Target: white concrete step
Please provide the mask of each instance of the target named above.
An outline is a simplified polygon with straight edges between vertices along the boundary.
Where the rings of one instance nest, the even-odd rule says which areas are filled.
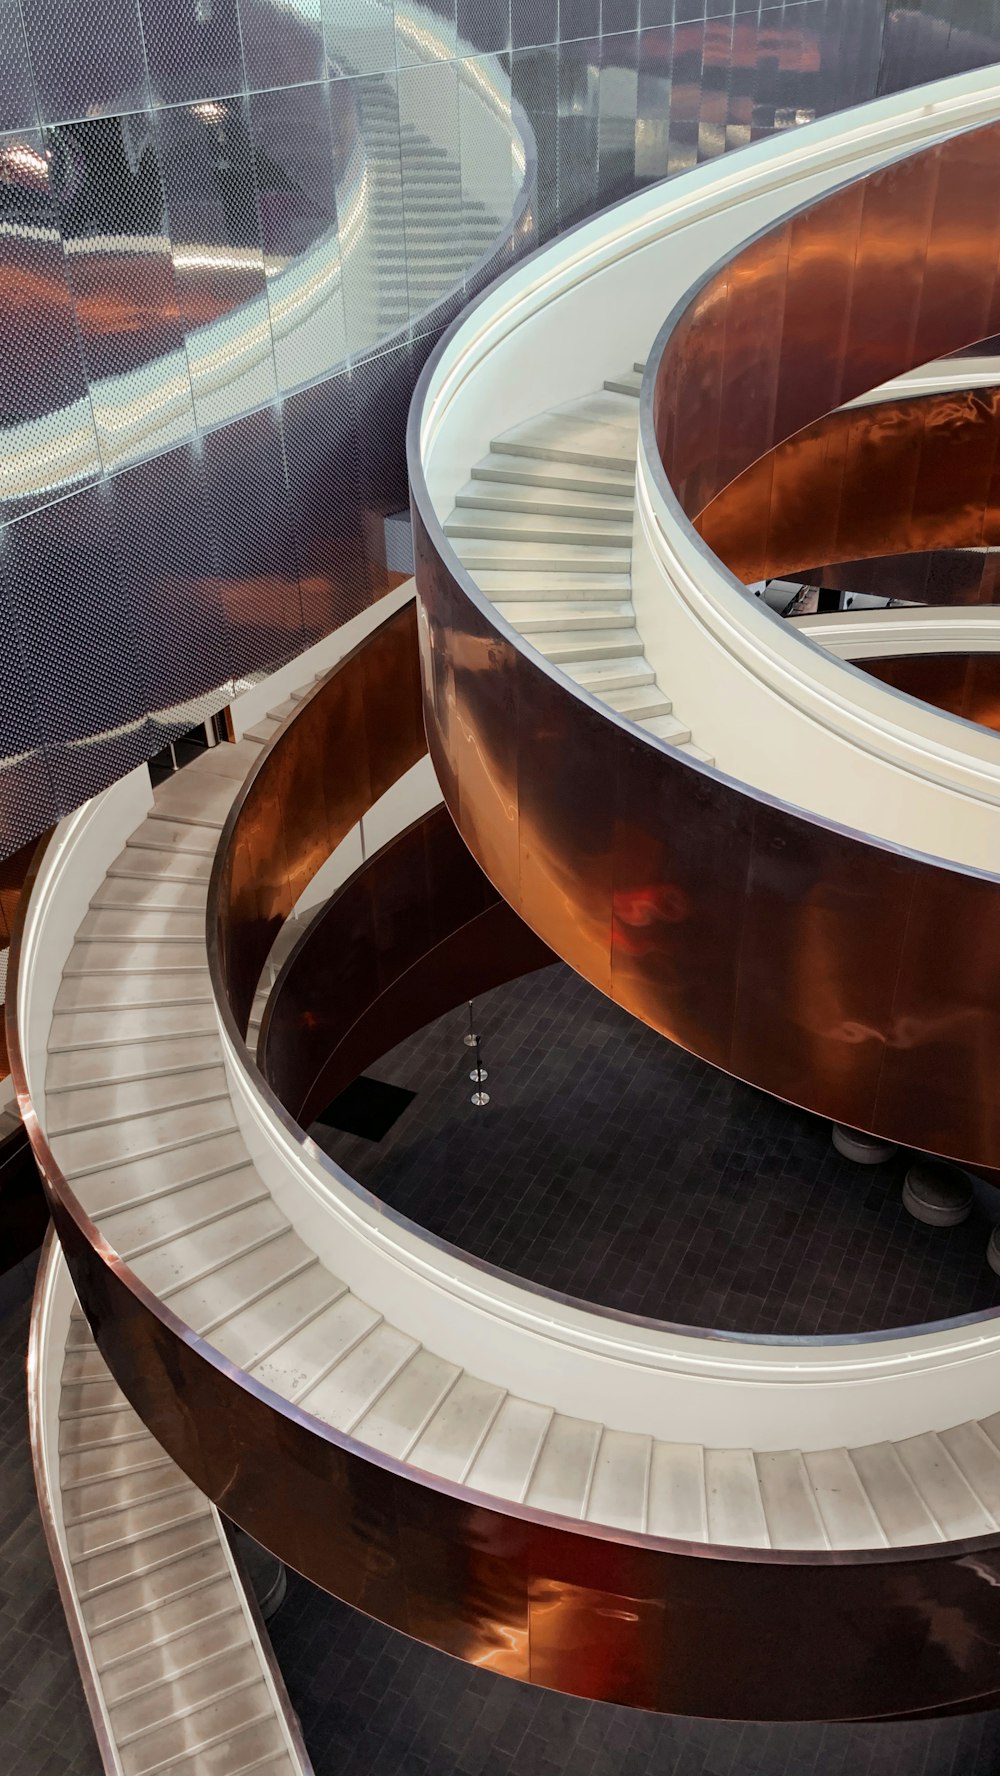
[[[540,490],[564,490],[628,500],[634,504],[634,470],[602,468],[580,463],[574,464],[514,455],[508,452],[492,452],[471,468],[472,481],[514,487],[532,487]]]
[[[549,1425],[526,1491],[525,1502],[536,1508],[575,1518],[582,1518],[586,1513],[601,1436],[600,1428],[596,1423],[556,1414]]]
[[[523,423],[491,441],[490,454],[533,458],[623,471],[635,477],[635,450],[633,442],[617,427],[575,423],[555,414],[546,414]]]
[[[942,1531],[903,1463],[896,1447],[888,1442],[849,1450],[851,1460],[889,1546],[925,1545],[943,1540]]]
[[[275,1281],[272,1286],[248,1305],[240,1307],[213,1329],[212,1345],[248,1373],[259,1368],[268,1357],[301,1333],[346,1294],[346,1285],[313,1260],[306,1268],[298,1268]]]
[[[646,1531],[653,1445],[652,1438],[640,1434],[604,1429],[596,1461],[586,1514],[591,1520],[617,1528],[642,1533]]]
[[[93,907],[82,921],[77,934],[77,944],[91,941],[157,942],[168,945],[181,943],[187,945],[198,942],[204,929],[205,915],[204,896],[201,905],[182,910],[168,910],[146,907]]]
[[[159,1075],[179,1074],[216,1065],[221,1061],[217,1034],[210,1032],[202,1035],[189,1034],[181,1039],[162,1038],[154,1041],[130,1042],[119,1036],[113,1044],[78,1046],[62,1051],[50,1048],[45,1092],[49,1098],[75,1088],[134,1081]]]
[[[77,1193],[92,1218],[99,1219],[148,1202],[162,1199],[166,1203],[173,1192],[186,1189],[191,1184],[205,1183],[250,1164],[249,1154],[233,1123],[232,1132],[209,1135],[176,1148],[157,1149],[144,1158],[136,1160],[117,1158],[106,1167],[74,1180]]]
[[[183,1321],[202,1336],[208,1336],[218,1326],[230,1321],[285,1286],[294,1286],[295,1279],[313,1267],[315,1256],[293,1232],[289,1231],[260,1245],[253,1245],[249,1251],[226,1254],[215,1272],[208,1271],[196,1280],[189,1279],[170,1292],[170,1306]],[[141,1271],[144,1261],[140,1260],[137,1268]]]
[[[580,516],[594,520],[608,520],[631,526],[634,515],[634,502],[631,493],[601,494],[578,490],[565,490],[492,481],[478,481],[473,479],[456,494],[456,509],[504,511],[532,514],[549,514],[560,518]]]
[[[461,1373],[456,1365],[419,1348],[358,1421],[352,1433],[359,1441],[399,1459],[404,1459],[449,1396]]]
[[[231,1173],[221,1174],[209,1182],[201,1181],[171,1193],[169,1197],[102,1216],[102,1234],[130,1264],[146,1253],[184,1235],[191,1235],[241,1210],[270,1200],[269,1194],[254,1167],[248,1164]]]
[[[178,974],[165,970],[152,973],[133,972],[100,974],[64,975],[56,996],[55,1009],[58,1014],[100,1013],[129,1008],[144,1012],[162,1008],[188,1006],[213,1006],[207,960],[203,970],[190,969]]]
[[[205,1620],[201,1618],[160,1644],[137,1650],[131,1657],[103,1672],[102,1685],[106,1700],[113,1709],[159,1689],[163,1684],[176,1685],[180,1679],[194,1675],[225,1655],[249,1645],[249,1631],[242,1610],[233,1606],[230,1597],[229,1606]]]
[[[629,627],[633,619],[632,605],[621,601],[587,601],[575,604],[568,601],[533,602],[505,601],[497,601],[496,609],[513,627],[526,636],[558,635],[565,636],[573,633],[599,632],[619,635]]]
[[[158,886],[166,893],[175,887],[200,890],[202,897],[206,896],[213,860],[212,853],[176,852],[130,842],[109,870],[102,889],[109,891],[126,883],[139,884],[154,892]]]
[[[166,854],[163,867],[175,866],[171,873],[193,874],[198,869],[204,869],[204,877],[196,875],[194,879],[208,880],[219,834],[211,825],[199,825],[174,818],[157,806],[127,842],[126,849],[118,861],[119,873],[127,873],[128,869],[145,868],[144,855],[149,853]]]
[[[638,399],[641,390],[642,374],[633,369],[616,374],[604,380],[603,388],[607,391]]]
[[[325,1376],[298,1397],[304,1406],[326,1422],[343,1431],[352,1431],[359,1420],[370,1410],[419,1349],[414,1339],[381,1319],[375,1327],[331,1368]]]
[[[133,1260],[136,1272],[153,1292],[165,1298],[178,1289],[192,1287],[200,1281],[208,1281],[219,1268],[239,1256],[248,1255],[273,1243],[287,1228],[287,1223],[269,1195],[245,1207],[240,1207],[192,1232],[179,1234],[164,1245],[156,1247]],[[251,1167],[246,1175],[252,1178],[256,1175]]]
[[[543,511],[532,514],[526,511],[464,507],[455,509],[445,522],[445,534],[452,538],[493,538],[531,543],[571,544],[589,547],[593,545],[631,549],[632,516],[625,519],[591,518],[576,515],[557,517]]]
[[[70,1558],[73,1563],[126,1548],[144,1538],[177,1529],[204,1518],[206,1511],[205,1497],[188,1482],[174,1490],[152,1499],[120,1504],[115,1508],[70,1526],[67,1530],[67,1545]]]
[[[589,544],[531,542],[515,539],[455,537],[455,553],[470,570],[479,568],[565,572],[574,571],[583,575],[628,572],[631,549]]]
[[[217,1542],[217,1532],[206,1500],[201,1510],[182,1525],[169,1528],[123,1548],[82,1558],[74,1564],[74,1577],[79,1597],[85,1600],[173,1564],[179,1558],[199,1551]]]
[[[759,1453],[755,1459],[759,1486],[770,1546],[783,1548],[818,1548],[829,1546],[829,1540],[803,1457],[799,1450]]]
[[[476,584],[494,600],[547,601],[564,599],[574,603],[589,599],[629,601],[631,591],[630,576],[626,573],[581,574],[570,572],[539,572],[512,569],[508,570],[479,570],[476,575]]]
[[[671,711],[640,720],[641,726],[669,744],[681,747],[690,742],[690,729],[673,714],[671,706]]]
[[[326,1374],[378,1326],[382,1315],[345,1290],[333,1303],[273,1348],[265,1358],[255,1364],[252,1372],[256,1379],[288,1399],[298,1401],[324,1378]]]
[[[228,1083],[217,1049],[210,1064],[195,1071],[155,1073],[124,1081],[114,1081],[69,1088],[55,1094],[47,1110],[47,1129],[50,1136],[99,1129],[108,1124],[121,1123],[139,1116],[228,1097]]]
[[[126,1745],[121,1753],[123,1776],[157,1776],[157,1772],[171,1770],[182,1760],[212,1757],[204,1766],[215,1776],[232,1776],[252,1765],[251,1752],[259,1759],[265,1752],[282,1753],[284,1746],[265,1682],[261,1676],[252,1690],[224,1697],[180,1718],[174,1718],[152,1732]],[[243,1762],[232,1762],[234,1752]],[[218,1747],[219,1759],[212,1755]]]
[[[503,1389],[464,1372],[458,1378],[410,1450],[407,1459],[418,1468],[424,1468],[447,1479],[459,1482],[465,1479],[506,1397]]]
[[[174,1641],[186,1642],[188,1636],[203,1629],[214,1632],[217,1625],[225,1625],[235,1618],[237,1624],[245,1619],[234,1596],[228,1575],[210,1579],[198,1587],[131,1618],[121,1626],[110,1628],[92,1638],[92,1648],[106,1695],[130,1693],[130,1684],[141,1686],[145,1661],[151,1658],[163,1663],[172,1658],[171,1647]]]
[[[704,1452],[706,1501],[709,1539],[715,1543],[736,1547],[768,1547],[770,1543],[753,1453],[749,1450],[706,1448]]]
[[[476,1490],[495,1496],[520,1501],[525,1497],[553,1415],[550,1408],[507,1395],[488,1430],[466,1476],[468,1484]]]
[[[52,1137],[53,1150],[66,1176],[73,1181],[88,1174],[114,1169],[124,1161],[130,1162],[187,1147],[206,1138],[234,1132],[236,1124],[232,1104],[227,1095],[223,1098],[215,1098],[203,1104],[191,1105]]]
[[[643,657],[642,642],[636,627],[600,628],[594,630],[578,630],[570,629],[535,632],[532,645],[548,659],[559,664],[617,658]]]
[[[115,909],[165,913],[192,913],[205,919],[206,883],[173,878],[161,874],[145,877],[115,875],[108,874],[91,903],[92,908],[106,910]]]
[[[93,1638],[121,1628],[123,1635],[134,1620],[160,1609],[164,1604],[190,1597],[201,1588],[230,1577],[229,1570],[217,1536],[207,1537],[195,1547],[160,1565],[133,1574],[114,1586],[84,1601],[83,1616]]]
[[[609,658],[572,663],[567,666],[569,676],[597,696],[606,697],[608,693],[654,686],[655,675],[642,656],[636,658],[615,659]]]
[[[657,715],[669,715],[671,711],[670,700],[654,682],[643,687],[609,691],[603,699],[621,713],[633,720],[647,719]]]
[[[159,1683],[117,1703],[112,1711],[112,1722],[119,1749],[129,1745],[171,1720],[180,1722],[200,1709],[236,1694],[239,1690],[261,1683],[261,1670],[255,1649],[250,1644],[245,1626],[242,1638],[231,1645],[222,1645],[210,1656],[206,1647],[200,1661],[184,1668],[184,1683],[180,1683],[178,1674],[168,1671]]]

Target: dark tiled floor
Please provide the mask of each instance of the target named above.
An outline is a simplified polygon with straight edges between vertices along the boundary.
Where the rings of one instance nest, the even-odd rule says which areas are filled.
[[[903,1158],[870,1170],[845,1162],[831,1146],[829,1125],[731,1079],[657,1037],[560,964],[485,995],[475,1006],[492,1103],[484,1111],[471,1107],[465,1008],[428,1026],[369,1071],[418,1095],[379,1145],[317,1127],[313,1131],[334,1157],[401,1213],[471,1253],[540,1283],[617,1309],[704,1326],[788,1334],[832,1334],[905,1325],[999,1305],[1000,1282],[985,1264],[986,1205],[1000,1197],[983,1185],[983,1209],[959,1229],[932,1231],[914,1222],[900,1204]]]
[[[39,1517],[27,1433],[25,1367],[29,1306],[23,1301],[0,1320],[0,1739],[4,1776],[100,1776],[102,1769]]]

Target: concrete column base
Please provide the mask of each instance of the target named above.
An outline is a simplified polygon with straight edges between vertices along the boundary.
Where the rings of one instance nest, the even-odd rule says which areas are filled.
[[[911,1165],[906,1174],[902,1192],[903,1205],[915,1219],[928,1226],[947,1227],[957,1225],[965,1221],[971,1213],[973,1204],[973,1189],[968,1177],[956,1167],[930,1160],[920,1160]]]
[[[835,1123],[832,1127],[832,1142],[837,1151],[856,1164],[871,1166],[877,1165],[890,1158],[897,1150],[896,1145],[862,1132]]]

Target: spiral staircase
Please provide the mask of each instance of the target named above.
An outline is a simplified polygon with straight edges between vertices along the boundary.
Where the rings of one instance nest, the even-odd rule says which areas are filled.
[[[750,602],[694,534],[718,445],[725,378],[694,396],[671,344],[698,305],[688,289],[726,217],[728,251],[852,173],[872,183],[900,156],[989,134],[1000,105],[988,73],[876,104],[863,137],[840,121],[747,152],[737,199],[732,168],[704,167],[678,186],[627,200],[510,273],[443,341],[417,390],[410,435],[419,606],[406,594],[346,652],[326,644],[283,672],[234,745],[220,746],[153,791],[135,776],[71,819],[38,861],[15,945],[10,1043],[18,1089],[63,1250],[51,1252],[35,1329],[36,1448],[54,1554],[109,1769],[272,1776],[308,1764],[265,1643],[228,1565],[215,1506],[317,1582],[415,1637],[499,1672],[591,1697],[734,1718],[895,1718],[995,1703],[1000,1632],[1000,1326],[991,1315],[858,1340],[760,1340],[638,1321],[558,1298],[470,1260],[389,1214],[308,1142],[247,1047],[275,940],[325,863],[429,749],[444,800],[483,877],[546,943],[647,1022],[713,1062],[852,1125],[987,1169],[1000,1163],[986,1011],[977,1000],[947,1040],[976,1091],[918,1103],[924,1054],[897,1034],[942,970],[968,981],[969,906],[991,933],[996,885],[980,853],[1000,769],[989,746],[795,636]],[[799,723],[802,759],[834,746],[881,788],[909,776],[882,823],[847,829],[821,778],[797,801],[794,749],[738,744],[696,652],[707,635],[716,671]],[[776,895],[812,907],[762,968],[754,950]],[[745,455],[779,443],[750,422],[757,396],[726,416]],[[911,997],[874,1003],[879,945]],[[908,946],[938,906],[951,909],[930,959]],[[868,1052],[881,1013],[900,1088]],[[346,959],[360,941],[345,912],[339,938]],[[398,911],[419,905],[400,864]],[[113,1635],[135,1620],[143,1645]],[[326,787],[315,758],[338,760]]]

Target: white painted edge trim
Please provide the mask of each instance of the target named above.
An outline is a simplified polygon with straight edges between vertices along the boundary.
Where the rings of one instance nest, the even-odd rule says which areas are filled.
[[[52,1533],[47,1537],[62,1605],[69,1622],[75,1655],[86,1662],[89,1692],[86,1698],[91,1714],[98,1713],[107,1743],[99,1749],[106,1767],[108,1750],[113,1758],[115,1771],[125,1776],[69,1557],[60,1486],[59,1413],[63,1362],[71,1312],[75,1296],[68,1269],[57,1239],[53,1236],[37,1281],[33,1308],[34,1334],[29,1350],[27,1381],[36,1486],[43,1523]]]
[[[946,608],[931,606],[913,609],[861,610],[833,613],[819,613],[786,619],[790,625],[836,656],[852,660],[931,654],[1000,653],[1000,608],[976,605]]]

